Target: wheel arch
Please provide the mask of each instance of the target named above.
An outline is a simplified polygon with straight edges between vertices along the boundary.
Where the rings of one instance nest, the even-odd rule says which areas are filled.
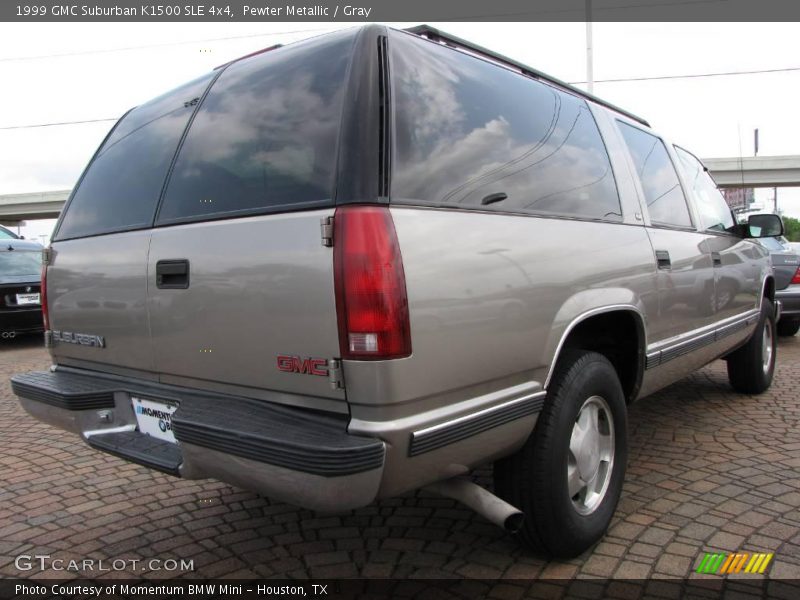
[[[566,327],[557,345],[544,382],[544,388],[547,389],[559,360],[566,349],[580,349],[594,351],[606,356],[614,367],[620,380],[628,404],[636,399],[641,386],[645,365],[646,333],[644,317],[639,309],[633,305],[613,305],[588,310],[573,318]]]
[[[773,275],[767,275],[764,279],[762,286],[762,293],[759,299],[759,307],[763,298],[765,297],[774,303],[775,301],[775,283]]]

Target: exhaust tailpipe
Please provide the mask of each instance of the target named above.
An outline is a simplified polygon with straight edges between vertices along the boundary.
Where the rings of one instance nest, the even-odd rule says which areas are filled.
[[[493,523],[511,533],[519,532],[524,520],[524,515],[521,511],[470,480],[460,477],[456,477],[426,486],[424,489],[434,492],[442,496],[454,499],[467,506]]]

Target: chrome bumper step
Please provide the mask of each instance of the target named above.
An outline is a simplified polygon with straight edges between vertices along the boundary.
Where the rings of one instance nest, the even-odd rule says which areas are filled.
[[[149,435],[134,431],[126,431],[93,435],[87,439],[88,444],[94,448],[147,467],[180,477],[179,468],[183,460],[181,451],[178,445],[167,441],[159,440]]]

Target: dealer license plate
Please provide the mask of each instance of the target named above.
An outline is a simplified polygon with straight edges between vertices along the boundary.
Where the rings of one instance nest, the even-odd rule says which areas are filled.
[[[17,305],[36,305],[40,304],[40,293],[28,293],[26,294],[16,294],[16,301]]]
[[[177,443],[172,429],[172,422],[171,417],[178,407],[176,404],[156,401],[135,397],[131,397],[134,411],[140,432],[147,434],[159,439],[173,443]]]

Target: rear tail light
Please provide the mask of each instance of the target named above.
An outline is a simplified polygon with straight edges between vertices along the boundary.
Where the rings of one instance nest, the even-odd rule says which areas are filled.
[[[411,355],[411,344],[408,305],[402,259],[392,217],[387,207],[337,207],[334,220],[334,271],[341,356],[346,359],[377,360],[405,357]]]
[[[800,267],[798,267],[791,281],[791,284],[800,284]]]
[[[44,328],[46,331],[50,329],[49,324],[49,319],[47,301],[47,286],[46,282],[47,270],[47,261],[43,261],[41,275],[40,299],[42,310],[43,322]]]

